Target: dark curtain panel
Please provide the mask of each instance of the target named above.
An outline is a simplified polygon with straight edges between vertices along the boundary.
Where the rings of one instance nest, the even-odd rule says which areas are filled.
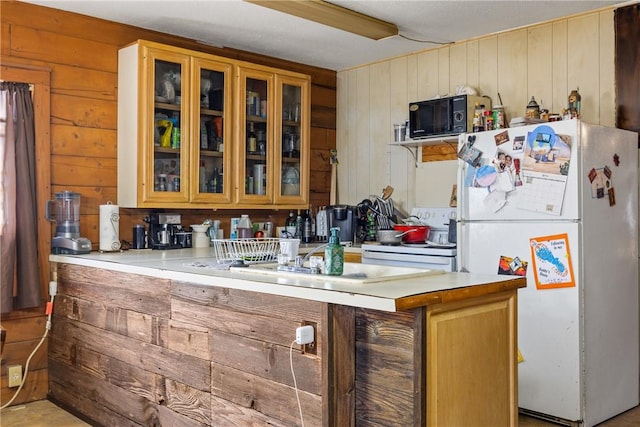
[[[2,178],[0,226],[0,268],[1,272],[0,311],[4,313],[17,309],[41,306],[42,301],[37,246],[35,144],[34,109],[28,84],[4,82],[0,82],[0,137],[2,160]]]

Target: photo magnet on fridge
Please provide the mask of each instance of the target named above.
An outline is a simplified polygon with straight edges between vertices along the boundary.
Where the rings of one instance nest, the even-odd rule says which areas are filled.
[[[482,157],[482,153],[479,149],[475,148],[468,141],[461,148],[457,155],[457,157],[474,167],[478,166],[480,163],[480,158]]]
[[[503,131],[504,132],[499,133],[494,136],[494,140],[496,145],[497,146],[501,145],[509,141],[509,134],[507,130]]]

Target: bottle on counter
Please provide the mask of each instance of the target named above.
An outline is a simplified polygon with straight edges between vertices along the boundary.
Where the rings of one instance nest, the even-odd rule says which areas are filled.
[[[286,221],[285,224],[285,230],[287,234],[287,237],[293,237],[295,236],[296,226],[296,220],[295,215],[293,211],[290,211]]]
[[[295,232],[294,237],[298,239],[302,239],[302,231],[303,227],[302,222],[302,216],[299,208],[298,210],[295,222]]]
[[[247,214],[242,214],[240,220],[238,224],[237,229],[238,238],[242,239],[249,238],[253,238],[253,229],[251,221]]]
[[[309,243],[313,242],[314,238],[312,227],[312,221],[310,213],[307,208],[302,215],[302,236],[301,241],[304,243]]]
[[[315,242],[316,236],[316,212],[310,204],[309,214],[311,218],[311,232],[312,240],[314,240]]]
[[[331,227],[330,232],[329,242],[325,250],[324,258],[325,264],[325,274],[330,275],[342,275],[344,267],[344,248],[340,245],[339,228],[337,227]]]

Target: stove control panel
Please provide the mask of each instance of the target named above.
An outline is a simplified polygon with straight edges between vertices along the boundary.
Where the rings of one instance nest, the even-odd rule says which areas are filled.
[[[448,230],[450,220],[456,220],[456,208],[422,208],[418,207],[412,209],[410,215],[418,218],[423,225],[427,225],[436,230]]]
[[[450,235],[450,231],[449,227],[450,221],[456,221],[456,208],[412,208],[410,215],[417,218],[423,225],[427,225],[431,227],[429,234],[428,240],[433,243],[440,244],[451,244],[454,246],[457,239]]]

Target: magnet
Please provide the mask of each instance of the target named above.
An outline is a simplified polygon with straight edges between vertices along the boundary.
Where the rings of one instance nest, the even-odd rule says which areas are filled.
[[[518,257],[512,258],[504,255],[500,257],[497,275],[505,275],[526,276],[527,268],[527,261],[522,260]]]
[[[482,155],[482,151],[478,150],[479,149],[473,147],[471,143],[467,143],[462,146],[457,156],[462,160],[474,167],[479,166]]]
[[[503,144],[509,141],[509,135],[507,130],[504,131],[495,135],[494,138],[496,146],[502,145]]]
[[[588,177],[591,183],[593,183],[593,182],[597,176],[597,172],[596,172],[595,168],[592,168],[589,172]]]
[[[514,138],[512,150],[515,152],[518,152],[523,151],[524,148],[525,136],[520,135],[522,136],[517,136]]]
[[[612,173],[611,169],[607,166],[605,166],[603,172],[608,179],[610,179],[612,174]]]
[[[599,199],[604,198],[604,188],[602,187],[598,187],[596,191],[596,198]]]
[[[620,162],[620,159],[617,153],[615,155],[614,153],[613,159],[615,166],[618,167]]]
[[[479,168],[476,172],[475,179],[478,185],[482,187],[487,187],[494,183],[497,177],[497,173],[496,168],[492,165],[484,165]]]
[[[609,202],[610,207],[615,205],[615,194],[614,189],[613,187],[608,190]]]

